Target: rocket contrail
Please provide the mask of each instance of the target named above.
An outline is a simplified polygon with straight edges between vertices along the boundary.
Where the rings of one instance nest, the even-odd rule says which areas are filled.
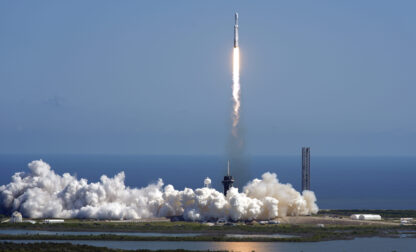
[[[234,35],[232,77],[232,101],[231,126],[229,142],[228,148],[228,158],[233,166],[233,172],[235,175],[236,182],[235,186],[242,187],[250,178],[249,172],[246,165],[244,154],[244,147],[245,143],[244,138],[244,128],[241,121],[241,97],[240,74],[240,61],[239,38],[239,17],[238,13],[235,13]]]
[[[238,134],[237,129],[240,117],[240,92],[240,58],[239,54],[238,35],[238,13],[235,13],[234,37],[233,62],[233,84],[232,88],[233,104],[233,122],[232,133],[236,138]]]

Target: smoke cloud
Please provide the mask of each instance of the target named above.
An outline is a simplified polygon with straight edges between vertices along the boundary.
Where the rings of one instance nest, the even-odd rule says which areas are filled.
[[[155,217],[183,216],[187,220],[193,221],[220,218],[228,218],[234,220],[265,220],[288,215],[305,215],[317,213],[318,209],[315,194],[311,191],[298,192],[289,184],[280,184],[275,173],[264,173],[260,179],[254,179],[243,188],[243,192],[238,192],[238,188],[231,188],[226,196],[214,189],[206,187],[197,189],[186,188],[181,191],[176,189],[171,185],[164,186],[164,182],[160,179],[155,183],[139,189],[127,187],[124,183],[125,176],[124,172],[120,172],[112,178],[102,175],[99,182],[90,183],[85,179],[78,179],[68,173],[61,175],[56,174],[49,165],[41,160],[37,160],[28,163],[29,173],[19,172],[14,174],[9,184],[0,186],[0,209],[1,213],[21,212],[24,217],[37,218],[86,218],[109,219],[137,219]]]

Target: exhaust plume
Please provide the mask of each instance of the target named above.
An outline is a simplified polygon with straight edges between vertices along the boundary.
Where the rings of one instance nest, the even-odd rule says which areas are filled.
[[[232,129],[232,133],[234,137],[238,137],[237,127],[239,123],[240,115],[240,92],[241,94],[240,87],[240,64],[239,47],[235,47],[233,51],[233,83],[232,87],[233,107],[233,118]]]
[[[227,148],[228,155],[227,159],[231,161],[231,169],[235,179],[235,185],[240,188],[249,180],[250,176],[247,166],[247,159],[244,154],[245,143],[244,130],[240,122],[241,116],[241,96],[240,73],[240,52],[239,48],[238,21],[239,18],[238,13],[235,13],[234,40],[232,67],[232,113],[231,132],[228,143]]]
[[[238,188],[231,188],[226,196],[212,188],[206,187],[195,189],[186,188],[181,191],[176,189],[171,185],[164,186],[162,179],[143,188],[130,188],[124,184],[125,175],[122,171],[112,178],[102,175],[99,182],[89,183],[85,178],[78,179],[68,173],[61,175],[56,174],[49,165],[41,160],[37,160],[28,163],[29,173],[17,172],[12,176],[12,180],[9,184],[0,186],[0,212],[6,215],[18,210],[24,217],[35,218],[79,218],[114,219],[138,219],[156,217],[182,216],[187,220],[195,221],[222,218],[228,218],[234,220],[265,220],[288,215],[305,215],[317,213],[318,209],[316,202],[315,194],[311,191],[298,192],[289,184],[280,184],[275,173],[264,173],[260,179],[254,179],[245,186],[242,192],[238,192]]]

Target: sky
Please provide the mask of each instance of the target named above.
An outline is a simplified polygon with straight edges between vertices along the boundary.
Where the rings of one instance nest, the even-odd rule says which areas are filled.
[[[24,1],[2,0],[0,4],[0,153],[29,153],[199,155],[225,155],[231,127],[231,82],[234,12],[238,10],[240,17],[241,83],[242,87],[242,120],[247,155],[299,155],[302,146],[310,146],[312,155],[333,156],[402,156],[416,156],[416,102],[415,95],[416,21],[414,1],[164,1]]]

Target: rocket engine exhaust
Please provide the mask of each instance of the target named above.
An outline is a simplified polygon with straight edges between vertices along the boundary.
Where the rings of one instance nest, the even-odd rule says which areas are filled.
[[[240,73],[240,60],[239,37],[239,17],[238,13],[235,13],[234,36],[232,67],[232,102],[231,125],[229,140],[227,148],[228,154],[228,158],[233,166],[233,172],[235,176],[235,186],[242,188],[241,187],[251,178],[247,165],[247,161],[244,155],[244,129],[241,124],[241,96]]]
[[[238,13],[235,13],[234,37],[233,63],[233,73],[232,77],[233,81],[232,91],[233,103],[233,115],[232,134],[236,137],[238,137],[237,127],[239,123],[240,115],[240,95],[241,91],[240,86],[240,64],[239,47],[238,38],[239,40],[238,31]]]
[[[238,137],[237,127],[239,123],[240,115],[240,96],[241,92],[240,83],[239,78],[240,80],[239,71],[239,48],[235,47],[233,51],[233,84],[232,88],[233,106],[233,117],[232,132],[235,137]]]

